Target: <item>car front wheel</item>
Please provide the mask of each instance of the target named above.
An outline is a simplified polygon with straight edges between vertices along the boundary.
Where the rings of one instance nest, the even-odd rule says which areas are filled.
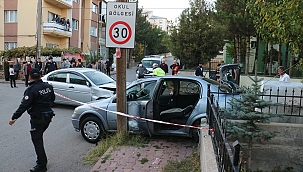
[[[104,133],[104,128],[101,121],[96,117],[88,117],[84,119],[81,126],[81,133],[84,139],[89,142],[92,143],[96,143],[104,136],[105,132]]]

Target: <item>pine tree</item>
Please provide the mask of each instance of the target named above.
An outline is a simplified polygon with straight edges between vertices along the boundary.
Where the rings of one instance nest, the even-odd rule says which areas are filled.
[[[232,120],[227,120],[227,132],[232,134],[234,136],[240,137],[248,139],[248,168],[250,168],[251,162],[251,158],[254,138],[261,138],[265,140],[269,140],[277,135],[277,132],[272,132],[266,131],[262,128],[257,125],[259,123],[270,123],[270,118],[275,117],[281,117],[281,114],[274,114],[267,111],[266,112],[259,110],[265,108],[280,105],[277,103],[275,103],[270,100],[264,100],[261,95],[263,95],[268,90],[260,90],[261,85],[257,84],[264,79],[258,79],[256,75],[253,79],[250,75],[249,77],[253,82],[252,87],[242,86],[241,88],[242,92],[240,98],[234,98],[228,103],[232,106],[225,111],[235,117],[242,121]]]

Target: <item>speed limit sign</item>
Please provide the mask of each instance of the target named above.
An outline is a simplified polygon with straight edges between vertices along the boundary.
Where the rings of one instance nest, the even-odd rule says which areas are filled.
[[[110,1],[107,3],[107,7],[106,40],[106,47],[132,48],[134,48],[135,32],[136,9],[136,3],[115,2]]]

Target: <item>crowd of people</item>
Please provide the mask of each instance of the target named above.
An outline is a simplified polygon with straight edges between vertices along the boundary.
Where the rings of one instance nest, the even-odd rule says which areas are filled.
[[[53,22],[64,26],[65,30],[69,30],[70,28],[70,20],[69,19],[65,19],[65,17],[62,17],[61,19],[60,15],[58,15],[54,17],[52,21]]]
[[[38,69],[41,76],[45,75],[55,70],[59,69],[58,64],[57,62],[53,61],[53,57],[51,56],[50,55],[46,62],[42,62],[40,57],[34,62],[29,59],[29,57],[25,62],[24,60],[23,65],[21,65],[17,58],[15,61],[13,65],[9,65],[9,64],[6,59],[4,62],[5,66],[5,72],[7,69],[7,77],[4,78],[8,81],[10,80],[10,84],[12,88],[17,87],[16,85],[16,81],[19,77],[20,73],[24,74],[22,80],[25,81],[25,86],[28,87],[29,83],[29,74],[31,70],[35,68]],[[112,64],[110,60],[108,59],[104,62],[100,58],[97,63],[94,61],[91,62],[85,66],[84,66],[82,61],[80,60],[82,59],[77,59],[77,61],[74,57],[70,60],[63,58],[62,62],[61,63],[61,69],[72,68],[93,68],[102,72],[105,73],[110,76],[110,73]]]

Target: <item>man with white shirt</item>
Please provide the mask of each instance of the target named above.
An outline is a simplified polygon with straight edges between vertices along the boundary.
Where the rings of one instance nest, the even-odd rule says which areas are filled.
[[[280,81],[285,82],[290,82],[290,78],[288,74],[286,74],[284,66],[279,66],[278,69],[278,73],[280,76],[279,82]]]

